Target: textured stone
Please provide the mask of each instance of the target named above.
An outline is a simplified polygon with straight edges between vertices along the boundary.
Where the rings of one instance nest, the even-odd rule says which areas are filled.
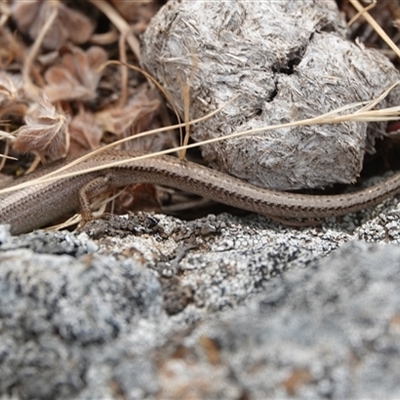
[[[190,86],[190,116],[193,120],[213,111],[238,95],[237,99],[212,118],[192,128],[192,137],[197,141],[221,137],[237,132],[311,118],[349,104],[374,99],[399,79],[399,73],[385,56],[374,50],[366,49],[347,40],[345,23],[341,17],[335,1],[310,1],[273,0],[254,2],[244,1],[170,0],[152,20],[143,38],[142,61],[147,70],[159,81],[170,96],[175,107],[183,114],[183,86]],[[282,128],[202,146],[204,158],[219,169],[261,186],[285,190],[326,186],[336,182],[353,183],[361,170],[365,149],[372,151],[375,137],[385,132],[385,124],[374,124],[370,131],[366,122],[344,122],[340,124],[330,124]],[[380,107],[399,105],[400,95],[398,90],[381,103]]]

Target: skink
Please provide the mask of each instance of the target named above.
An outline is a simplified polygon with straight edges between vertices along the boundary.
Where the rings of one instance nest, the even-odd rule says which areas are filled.
[[[297,194],[261,188],[228,175],[188,161],[182,161],[168,155],[139,160],[129,161],[120,166],[50,182],[42,183],[4,195],[0,195],[0,224],[10,224],[12,234],[24,233],[51,223],[55,219],[77,209],[82,201],[82,188],[92,188],[109,187],[120,187],[137,182],[145,182],[163,185],[187,191],[222,203],[277,219],[289,220],[294,219],[317,219],[348,214],[373,206],[400,192],[400,172],[376,185],[357,192],[338,195],[313,195]],[[81,171],[86,168],[99,166],[110,162],[124,160],[137,154],[127,151],[116,150],[96,155],[73,167],[68,171]],[[39,172],[42,176],[55,167]]]

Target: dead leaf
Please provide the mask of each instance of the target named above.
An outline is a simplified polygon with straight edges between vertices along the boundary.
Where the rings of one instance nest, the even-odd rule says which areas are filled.
[[[131,23],[147,25],[151,18],[156,14],[158,8],[157,1],[152,0],[129,2],[125,0],[111,0],[111,2],[115,7],[121,15],[127,22]]]
[[[96,91],[101,75],[97,70],[102,63],[107,60],[107,54],[101,47],[93,46],[85,52],[79,48],[74,48],[71,53],[65,54],[62,58],[61,65],[52,67],[47,70],[45,74],[45,80],[49,84],[45,86],[44,90],[51,102],[63,100],[76,100],[89,101],[95,99],[97,94]]]
[[[23,153],[33,152],[39,155],[43,162],[56,160],[65,156],[69,146],[69,139],[67,117],[63,114],[59,113],[51,103],[43,96],[42,96],[29,111],[25,118],[26,125],[21,126],[18,130],[18,135],[14,143],[14,149]]]
[[[89,112],[81,111],[78,115],[73,118],[69,125],[70,138],[71,142],[71,147],[70,152],[74,153],[96,149],[96,148],[100,147],[100,142],[103,135],[103,131],[97,124],[93,114]]]
[[[152,123],[153,117],[160,107],[160,101],[157,95],[150,89],[144,87],[128,100],[128,104],[124,107],[111,107],[96,114],[96,118],[104,129],[120,137],[130,136],[136,133],[146,130],[148,126]]]
[[[22,99],[23,94],[22,83],[22,79],[20,75],[12,75],[8,73],[0,71],[0,107],[5,107]]]
[[[89,19],[78,11],[68,7],[62,2],[57,2],[58,14],[55,22],[45,36],[42,44],[44,48],[51,49],[59,49],[69,40],[75,43],[84,43],[88,41],[94,29],[93,25]],[[29,34],[33,40],[37,37],[51,12],[54,7],[54,2],[46,0],[34,0],[26,1],[14,0],[11,8],[12,16],[18,27],[22,32]]]

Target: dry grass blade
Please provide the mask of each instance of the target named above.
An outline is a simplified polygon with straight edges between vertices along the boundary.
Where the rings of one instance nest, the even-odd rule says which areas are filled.
[[[0,194],[3,194],[28,187],[38,183],[54,181],[57,180],[62,179],[68,176],[74,176],[84,174],[92,171],[105,169],[110,166],[106,164],[97,168],[93,168],[71,174],[65,173],[67,174],[59,175],[63,172],[66,171],[73,166],[83,162],[91,157],[95,154],[101,153],[123,143],[142,137],[183,127],[186,124],[182,123],[140,133],[134,137],[129,137],[122,139],[100,148],[77,159],[65,166],[60,168],[53,172],[31,181],[0,190]],[[201,118],[189,122],[191,125],[199,123],[217,114],[221,109],[237,99],[236,95],[234,98],[214,111]],[[137,158],[146,158],[162,154],[168,154],[187,147],[185,148],[196,147],[192,145],[188,146],[177,147],[161,152],[148,154]],[[112,163],[113,166],[121,165],[130,160],[126,160],[118,163]],[[195,145],[199,146],[201,143]]]
[[[350,0],[351,3],[354,7],[365,19],[377,33],[387,44],[395,53],[400,59],[400,50],[398,47],[385,32],[381,27],[367,11],[370,8],[364,8],[361,3],[357,0]]]
[[[120,35],[119,42],[119,53],[121,64],[121,93],[119,102],[118,106],[122,107],[126,104],[128,97],[128,68],[126,67],[127,63],[127,55],[125,46],[126,40],[129,33],[128,30]]]
[[[193,65],[191,71],[188,82],[185,84],[180,74],[178,76],[179,81],[181,89],[184,108],[185,135],[182,141],[181,137],[181,145],[185,146],[188,144],[190,137],[190,92],[192,83],[196,72],[198,68],[199,60],[197,55],[192,50],[191,55],[193,61]],[[186,148],[180,152],[179,156],[181,160],[185,159],[186,153]]]
[[[0,131],[0,140],[11,140],[11,141],[15,140],[15,138],[13,134],[11,134],[8,132],[1,130]],[[0,154],[0,156],[4,156],[2,155]]]
[[[376,6],[377,0],[372,0],[372,3],[366,7],[364,8],[360,11],[348,22],[348,26],[350,26],[357,20],[362,16],[368,11],[372,9]]]
[[[203,145],[238,137],[251,135],[255,133],[264,132],[289,127],[319,124],[336,123],[340,123],[346,121],[391,121],[400,119],[400,107],[394,107],[378,110],[368,110],[372,104],[376,105],[376,98],[366,104],[362,102],[341,107],[322,115],[312,118],[287,123],[283,124],[263,127],[235,133],[221,137],[211,139],[200,142],[161,151],[156,153],[146,154],[136,157],[137,160],[169,154],[185,149],[195,148]],[[118,144],[135,139],[131,137],[113,143],[100,149],[93,153],[88,154],[61,168],[34,181],[28,182],[6,189],[0,190],[0,194],[24,188],[34,184],[53,181],[73,176],[81,175],[92,172],[123,165],[128,161],[132,161],[133,159],[126,160],[110,163],[76,172],[61,174],[66,171],[71,167],[90,158],[92,154],[97,154]],[[137,136],[142,136],[177,128],[185,125],[185,123],[141,133]],[[205,117],[188,122],[192,125],[200,122],[206,118],[210,118],[229,103],[227,103]],[[397,82],[377,98],[382,100],[399,82]],[[362,108],[351,113],[343,114],[343,112],[356,108],[357,106]]]
[[[87,0],[91,3],[107,16],[110,21],[111,21],[121,34],[127,34],[127,41],[132,51],[135,55],[139,63],[141,58],[140,51],[140,46],[139,42],[130,30],[129,24],[122,18],[110,4],[102,0]]]
[[[23,72],[23,78],[25,89],[33,94],[39,94],[37,88],[32,82],[30,78],[30,73],[31,67],[36,56],[43,41],[45,36],[53,24],[58,14],[58,2],[51,1],[50,3],[51,9],[50,14],[47,19],[30,50],[25,62]]]
[[[367,103],[366,106],[356,111],[355,113],[362,113],[366,111],[370,111],[387,96],[394,88],[400,84],[400,81],[397,81],[392,85],[377,98]]]
[[[0,154],[0,158],[4,159],[17,161],[17,158],[3,154]],[[2,165],[0,168],[1,170]]]
[[[138,139],[137,132],[144,131],[152,120],[152,116],[159,110],[160,104],[160,100],[154,89],[149,89],[147,85],[145,85],[138,89],[137,92],[130,97],[126,105],[123,106],[119,103],[117,106],[108,108],[95,114],[96,121],[105,131],[113,133],[118,137],[133,136]]]
[[[78,225],[82,219],[81,214],[76,214],[71,217],[62,223],[45,228],[42,230],[47,231],[62,230],[74,226]],[[106,200],[99,202],[95,198],[92,205],[94,212],[93,210],[93,215],[95,218],[99,217],[105,213],[106,209],[108,203],[113,200],[117,196],[114,196]]]
[[[126,64],[125,66],[131,69],[140,73],[156,86],[158,90],[162,93],[169,104],[172,108],[176,116],[179,123],[178,125],[180,130],[184,125],[180,125],[181,119],[178,111],[174,104],[173,100],[169,94],[160,84],[160,83],[147,72],[140,68],[130,64]],[[109,61],[103,63],[103,64],[99,69],[100,71],[105,68],[109,65],[124,65],[122,62],[118,61],[109,60]],[[175,129],[177,128],[168,127],[171,129]],[[166,129],[166,131],[168,130],[170,129]]]

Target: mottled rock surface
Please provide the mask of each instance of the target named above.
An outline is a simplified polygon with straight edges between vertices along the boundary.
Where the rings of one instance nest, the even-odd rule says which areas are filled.
[[[4,227],[0,230],[0,393],[7,398],[12,395],[22,399],[39,398],[182,399],[186,398],[223,399],[279,397],[284,398],[395,398],[399,396],[400,277],[399,218],[393,206],[398,200],[394,199],[377,209],[336,220],[332,219],[320,227],[300,229],[282,227],[260,216],[236,217],[224,214],[186,222],[160,215],[139,214],[135,217],[115,217],[90,223],[84,233],[46,233],[41,231],[12,238]]]

